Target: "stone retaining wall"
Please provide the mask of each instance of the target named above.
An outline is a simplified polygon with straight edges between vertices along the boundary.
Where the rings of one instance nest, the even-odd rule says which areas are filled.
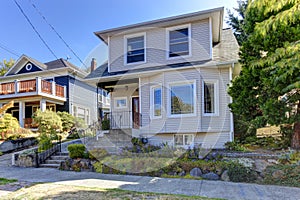
[[[21,149],[32,146],[36,144],[37,144],[37,142],[36,138],[32,137],[33,138],[20,138],[20,139],[4,141],[4,142],[0,144],[0,150],[1,152],[6,153],[20,149]]]

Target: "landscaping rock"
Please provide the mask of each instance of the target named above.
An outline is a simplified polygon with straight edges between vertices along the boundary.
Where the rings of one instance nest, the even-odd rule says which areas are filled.
[[[200,177],[202,174],[202,172],[200,168],[194,168],[190,171],[190,175],[194,177]]]
[[[281,170],[277,170],[272,173],[272,177],[275,179],[280,179],[284,176],[284,172]]]
[[[264,160],[258,159],[259,160],[255,160],[254,166],[255,166],[254,170],[261,173],[262,172],[269,166],[274,164],[272,164]]]
[[[202,178],[209,180],[219,180],[220,178],[218,175],[212,172],[205,174],[202,175]]]
[[[221,180],[226,181],[230,181],[230,178],[228,174],[228,170],[226,170],[222,173],[221,178]]]
[[[185,171],[181,171],[181,172],[177,174],[180,176],[185,176],[186,174],[186,172]]]

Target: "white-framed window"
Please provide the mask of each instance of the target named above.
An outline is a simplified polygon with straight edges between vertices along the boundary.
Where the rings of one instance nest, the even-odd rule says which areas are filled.
[[[182,147],[192,146],[194,143],[194,134],[174,134],[174,146],[184,146]]]
[[[177,82],[169,84],[169,89],[168,102],[169,106],[168,107],[169,112],[168,112],[170,117],[175,116],[173,117],[180,116],[188,116],[195,115],[196,113],[196,81],[194,80],[195,81],[181,82]]]
[[[204,80],[202,83],[202,93],[203,101],[202,99],[203,105],[202,103],[203,115],[206,116],[217,116],[219,113],[219,103],[218,80]]]
[[[115,98],[115,108],[119,109],[126,108],[127,108],[127,98],[125,97],[117,97],[119,98]]]
[[[89,109],[82,106],[77,105],[73,105],[72,111],[73,116],[83,120],[85,123],[89,125],[90,123],[90,113]]]
[[[162,115],[162,86],[155,86],[151,87],[151,92],[150,96],[151,100],[151,114],[152,118],[160,118]]]
[[[167,57],[168,59],[186,56],[190,56],[191,54],[191,26],[192,25],[188,24],[186,25],[173,27],[167,28]]]
[[[146,61],[146,53],[145,49],[146,43],[146,34],[144,33],[139,34],[129,35],[124,37],[125,45],[125,64],[141,63]]]

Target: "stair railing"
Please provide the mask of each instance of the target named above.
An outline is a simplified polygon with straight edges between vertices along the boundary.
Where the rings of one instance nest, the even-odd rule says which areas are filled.
[[[54,154],[58,152],[61,152],[62,147],[61,146],[61,141],[60,139],[57,143],[53,144],[53,146],[49,148],[49,145],[39,145],[35,152],[35,167],[37,167],[37,168],[43,163],[50,157]]]

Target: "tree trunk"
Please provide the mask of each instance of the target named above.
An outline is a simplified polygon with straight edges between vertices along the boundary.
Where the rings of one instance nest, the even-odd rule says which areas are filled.
[[[292,148],[296,149],[300,149],[300,122],[298,118],[297,117],[297,121],[294,124],[294,132],[292,137],[291,146]],[[300,102],[299,100],[297,107],[297,115],[300,115]]]

